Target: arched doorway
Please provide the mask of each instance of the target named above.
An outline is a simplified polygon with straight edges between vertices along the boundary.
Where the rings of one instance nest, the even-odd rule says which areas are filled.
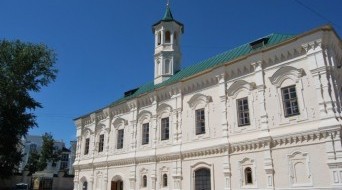
[[[114,176],[111,182],[111,190],[123,190],[123,182],[121,177],[119,176]]]
[[[112,181],[111,184],[111,190],[123,190],[123,181],[121,180],[117,181]]]

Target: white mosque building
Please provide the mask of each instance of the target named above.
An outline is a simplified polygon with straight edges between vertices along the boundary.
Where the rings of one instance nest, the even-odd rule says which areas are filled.
[[[327,25],[296,35],[271,34],[222,53],[186,68],[181,68],[181,41],[185,25],[174,19],[168,5],[164,17],[152,27],[155,37],[154,70],[154,80],[138,88],[126,92],[124,97],[103,108],[75,119],[77,134],[77,146],[75,166],[74,190],[211,190],[264,189],[342,189],[342,148],[341,144],[342,78],[342,42],[332,27]]]

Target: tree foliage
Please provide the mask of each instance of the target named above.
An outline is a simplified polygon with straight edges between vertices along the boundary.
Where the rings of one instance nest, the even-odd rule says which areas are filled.
[[[46,168],[48,162],[55,163],[59,160],[60,160],[61,152],[61,150],[59,150],[54,146],[55,142],[51,134],[45,133],[45,135],[43,137],[43,142],[41,150],[40,155],[38,166],[38,171],[42,171],[43,170]]]
[[[8,177],[14,172],[22,157],[20,146],[20,139],[27,133],[30,128],[37,126],[35,114],[31,112],[42,107],[41,104],[31,97],[30,92],[39,92],[43,86],[46,86],[55,79],[57,71],[54,67],[56,60],[55,52],[42,44],[35,44],[18,41],[12,41],[2,40],[0,43],[0,140],[0,177]]]
[[[30,155],[29,156],[28,161],[25,167],[30,173],[31,174],[35,173],[37,171],[43,171],[47,166],[49,162],[53,164],[54,163],[58,162],[61,158],[61,150],[55,147],[55,142],[52,135],[48,133],[46,133],[42,136],[43,142],[40,152],[36,151],[30,151]]]

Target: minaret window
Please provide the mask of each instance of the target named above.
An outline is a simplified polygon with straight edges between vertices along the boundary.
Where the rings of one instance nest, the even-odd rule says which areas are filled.
[[[157,41],[157,45],[161,45],[161,32],[158,32]]]
[[[171,60],[167,59],[165,61],[165,66],[164,70],[165,74],[170,74],[170,61]]]
[[[166,31],[165,34],[165,43],[170,43],[171,41],[171,33],[168,31]]]

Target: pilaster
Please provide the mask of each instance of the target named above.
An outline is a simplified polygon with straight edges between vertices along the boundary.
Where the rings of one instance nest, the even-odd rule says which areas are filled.
[[[260,123],[260,127],[263,132],[264,131],[268,132],[268,115],[266,110],[265,91],[266,86],[265,85],[264,77],[264,73],[262,65],[263,62],[262,61],[258,61],[253,63],[252,64],[254,68],[254,81],[256,85],[259,108]]]
[[[223,70],[223,73],[219,75],[216,76],[216,77],[218,81],[218,95],[220,99],[220,106],[222,106],[218,109],[221,110],[221,121],[222,133],[222,137],[228,137],[228,129],[227,112],[227,100],[226,89],[226,85],[225,74]]]
[[[181,159],[179,159],[173,162],[173,167],[172,176],[174,184],[173,185],[173,190],[180,190],[183,188],[181,187],[182,181],[182,163]]]
[[[135,166],[130,168],[129,177],[129,184],[130,190],[135,190],[136,182],[136,168]]]

